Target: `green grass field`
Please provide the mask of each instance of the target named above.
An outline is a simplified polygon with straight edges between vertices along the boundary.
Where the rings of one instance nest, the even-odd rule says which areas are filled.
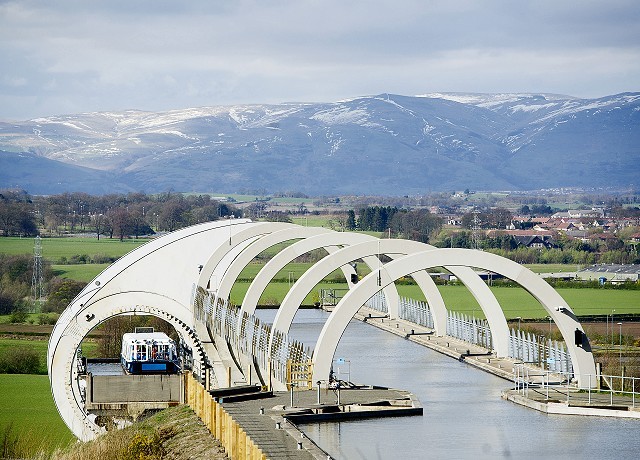
[[[53,274],[61,278],[70,279],[78,281],[89,282],[109,266],[111,264],[70,264],[68,265],[52,265]]]
[[[581,266],[564,264],[528,264],[524,266],[536,273],[551,273],[570,272],[574,272],[582,268]]]
[[[40,315],[40,313],[29,313],[31,314],[27,314],[27,319],[26,323],[31,324],[38,324],[38,320]],[[3,324],[10,323],[11,317],[11,315],[0,315],[0,324]],[[57,318],[57,315],[53,313],[48,313],[47,316]]]
[[[53,401],[48,376],[44,375],[24,375],[0,374],[0,433],[4,433],[7,426],[11,425],[13,434],[18,434],[28,439],[33,438],[33,442],[38,443],[41,449],[47,452],[53,452],[56,448],[69,445],[75,438],[62,420]]]
[[[38,353],[40,364],[39,374],[47,374],[47,359],[48,337],[41,338],[40,337],[15,339],[11,338],[0,338],[0,354],[8,353],[17,347],[22,347],[34,349]],[[86,340],[82,344],[82,351],[84,356],[91,357],[95,357],[97,345],[94,341]]]
[[[63,257],[69,258],[75,255],[88,255],[103,254],[110,257],[120,257],[144,243],[148,241],[144,239],[129,239],[122,242],[117,239],[111,239],[102,237],[100,240],[89,238],[42,238],[42,257],[47,260],[56,261]],[[34,238],[2,237],[0,240],[0,253],[12,255],[23,254],[33,254],[34,248]]]
[[[614,309],[619,313],[640,313],[640,291],[632,291],[593,289],[557,289],[578,315],[609,314]],[[145,242],[145,240],[126,240],[122,242],[116,239],[62,238],[44,238],[43,243],[43,257],[52,260],[80,254],[103,254],[114,257],[121,256]],[[521,288],[492,288],[508,318],[520,316],[524,318],[543,318],[546,314],[533,297]],[[310,267],[311,263],[290,263],[276,275],[276,279],[287,280],[280,283],[271,283],[261,298],[261,304],[275,304],[283,299],[290,286],[289,280],[295,281]],[[463,286],[441,286],[440,290],[449,308],[481,317],[482,313],[476,301]],[[61,277],[89,282],[108,266],[108,264],[80,264],[78,265],[53,265],[54,274]],[[13,254],[31,254],[33,250],[33,238],[0,238],[0,253]],[[552,264],[548,265],[535,264],[527,267],[538,273],[550,272],[575,271],[578,267],[571,265]],[[248,287],[248,282],[238,282],[234,287],[231,294],[231,300],[236,303],[240,303]],[[346,288],[345,284],[322,283],[305,299],[305,304],[312,304],[317,300],[319,288]],[[265,263],[252,263],[247,266],[240,275],[240,279],[253,279]],[[418,299],[424,299],[417,286],[401,286],[398,289],[401,295]],[[358,272],[362,277],[371,271],[362,262],[358,267]],[[309,216],[309,225],[319,225],[325,217],[321,215],[316,223],[315,216]],[[269,253],[275,253],[292,242],[286,242],[273,248]],[[336,270],[326,278],[332,279],[340,275],[340,271]]]

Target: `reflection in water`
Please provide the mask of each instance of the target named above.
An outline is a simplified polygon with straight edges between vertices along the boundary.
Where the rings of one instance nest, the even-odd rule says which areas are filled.
[[[409,390],[418,396],[424,407],[424,416],[305,425],[300,426],[316,443],[336,458],[357,459],[432,458],[599,458],[636,458],[640,447],[640,421],[609,418],[547,415],[500,399],[501,391],[510,386],[509,382],[359,321],[352,321],[342,338],[335,357],[350,361],[351,381],[359,383],[373,384]],[[290,335],[309,346],[313,346],[328,315],[320,310],[301,310],[296,317]],[[276,311],[258,311],[262,319],[271,323]]]

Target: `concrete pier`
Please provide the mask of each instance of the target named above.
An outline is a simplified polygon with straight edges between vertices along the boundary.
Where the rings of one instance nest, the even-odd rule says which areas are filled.
[[[339,405],[343,419],[391,416],[393,402],[398,401],[397,407],[401,407],[399,401],[406,401],[405,410],[396,410],[395,416],[422,414],[422,406],[412,394],[405,391],[381,388],[362,387],[358,388],[340,390],[340,405],[337,404],[337,392],[321,388],[319,405],[317,390],[295,391],[291,393],[274,393],[271,398],[228,402],[221,401],[221,405],[238,423],[265,454],[268,459],[320,459],[325,460],[331,457],[310,439],[297,427],[296,423],[309,423],[338,420],[340,416],[334,418],[321,416],[328,413],[336,414]],[[310,416],[308,418],[300,417],[303,413]],[[363,409],[359,414],[356,407]],[[370,410],[364,413],[367,406]],[[324,409],[330,411],[325,414]],[[293,405],[290,403],[293,396]]]

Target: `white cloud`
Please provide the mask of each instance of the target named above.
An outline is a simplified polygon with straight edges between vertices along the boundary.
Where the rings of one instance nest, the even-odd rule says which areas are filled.
[[[172,2],[155,0],[94,2],[63,0],[52,2],[23,0],[0,3],[0,118],[24,118],[73,111],[114,110],[133,108],[150,110],[231,103],[334,100],[366,94],[389,92],[412,94],[434,91],[508,91],[565,93],[587,97],[637,90],[640,72],[640,4],[635,0],[530,1],[492,0],[454,2],[443,0],[350,1],[334,0],[265,1],[245,0]]]

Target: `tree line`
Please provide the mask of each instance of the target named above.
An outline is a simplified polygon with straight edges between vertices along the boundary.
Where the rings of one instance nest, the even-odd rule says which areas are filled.
[[[27,192],[6,190],[0,192],[0,236],[35,236],[41,231],[50,236],[79,233],[92,233],[98,236],[123,239],[130,236],[136,237],[165,231],[169,232],[188,226],[231,216],[240,217],[241,211],[229,203],[223,202],[213,199],[208,195],[184,195],[169,192],[155,195],[148,195],[143,193],[113,194],[95,196],[79,192],[45,196],[30,196]]]
[[[379,232],[387,232],[395,237],[410,239],[426,243],[435,235],[437,235],[442,227],[443,219],[425,209],[407,210],[389,206],[368,206],[358,210],[357,218],[354,210],[347,211],[346,230],[355,230]]]

